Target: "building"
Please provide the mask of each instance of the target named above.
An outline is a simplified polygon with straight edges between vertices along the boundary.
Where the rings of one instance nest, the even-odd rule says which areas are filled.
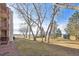
[[[9,41],[13,41],[13,14],[10,8],[7,7],[5,3],[0,3],[0,44],[7,44]]]

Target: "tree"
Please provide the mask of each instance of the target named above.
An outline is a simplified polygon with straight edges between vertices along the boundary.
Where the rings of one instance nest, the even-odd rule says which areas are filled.
[[[40,31],[41,38],[43,43],[43,38],[45,35],[45,39],[46,41],[48,37],[48,41],[49,43],[51,33],[52,31],[55,32],[56,28],[57,27],[55,23],[56,23],[55,19],[58,14],[58,13],[60,9],[60,8],[53,4],[53,6],[51,3],[51,8],[50,9],[51,11],[49,15],[51,16],[49,16],[45,14],[49,13],[49,10],[46,9],[48,8],[44,6],[47,4],[40,4],[36,3],[35,5],[35,3],[31,4],[21,3],[22,4],[18,3],[19,4],[8,4],[15,9],[18,13],[18,14],[20,17],[20,18],[24,20],[27,25],[29,29],[29,34],[32,33],[33,39],[35,41],[36,41],[36,37]],[[48,27],[46,33],[43,27],[43,24],[46,19],[47,22],[46,16],[50,19],[48,20],[51,20],[48,26],[46,27]],[[37,26],[34,26],[38,28],[36,30],[35,28],[36,32],[36,34],[33,29],[35,27],[31,26],[34,24]]]
[[[21,34],[22,33],[25,39],[26,37],[27,39],[27,32],[28,32],[27,28],[23,27],[22,26],[19,30]]]
[[[42,43],[43,41],[43,36],[45,36],[44,32],[45,34],[45,32],[42,25],[46,17],[47,9],[46,8],[42,8],[43,4],[35,4],[33,3],[34,8],[38,21],[37,19],[38,24],[37,28],[36,35],[37,36],[39,32],[39,34],[42,39]]]
[[[19,16],[21,16],[19,17],[23,19],[28,26],[29,28],[29,34],[31,32],[33,36],[33,40],[36,41],[36,40],[32,27],[32,25],[36,22],[32,19],[31,14],[33,10],[34,9],[30,8],[30,4],[23,4],[25,3],[19,4],[20,3],[16,4],[8,4],[15,9],[18,13]]]
[[[36,37],[39,31],[41,32],[41,35],[42,37],[43,36],[42,32],[45,31],[44,30],[42,25],[44,20],[46,16],[46,9],[45,9],[41,7],[45,4],[36,4],[32,3],[34,4],[28,4],[23,3],[19,4],[8,4],[15,9],[18,13],[18,14],[20,17],[20,18],[24,19],[24,20],[28,26],[29,30],[29,35],[31,32],[34,40],[35,41],[36,41]],[[33,26],[31,25],[35,24],[36,26],[34,27],[37,27],[36,31],[36,35],[33,30]],[[44,38],[40,37],[42,38],[42,40],[43,42],[43,39]],[[38,29],[40,30],[37,30]],[[43,31],[42,31],[42,30],[43,30]]]
[[[51,33],[50,35],[54,40],[56,37],[57,25],[56,21],[54,21],[52,25]]]
[[[46,33],[45,42],[47,37],[49,38],[46,40],[48,40],[48,44],[49,43],[52,30],[52,29],[57,30],[55,29],[56,25],[55,23],[56,23],[55,19],[58,14],[58,13],[60,10],[60,8],[58,6],[54,5],[52,5],[51,11],[52,9],[51,14],[51,20],[48,26]],[[54,32],[55,32],[55,31],[54,30]],[[49,36],[47,36],[47,35],[48,35]]]
[[[62,34],[60,29],[58,28],[56,32],[56,37],[61,37]]]
[[[76,40],[79,35],[79,12],[76,11],[69,19],[69,21],[67,25],[66,31],[71,35],[75,36],[76,38]]]

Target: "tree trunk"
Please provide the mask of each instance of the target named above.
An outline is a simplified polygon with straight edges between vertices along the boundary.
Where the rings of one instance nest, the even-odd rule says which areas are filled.
[[[49,30],[50,26],[51,23],[50,23],[45,34],[45,42],[47,39],[47,34]]]
[[[34,35],[34,41],[36,41],[36,37]]]
[[[48,35],[48,43],[50,43],[50,39],[51,31],[51,27]]]
[[[30,27],[29,29],[29,40],[30,38]]]
[[[77,35],[75,35],[76,40],[78,40],[77,37]]]

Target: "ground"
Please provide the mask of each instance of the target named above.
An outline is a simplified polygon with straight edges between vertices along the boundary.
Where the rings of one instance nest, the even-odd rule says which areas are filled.
[[[20,54],[15,45],[14,41],[9,42],[7,45],[0,45],[0,56],[16,56],[20,55]]]
[[[75,40],[76,41],[70,40],[59,40],[57,39],[58,40],[54,39],[56,40],[51,40],[51,42],[49,44],[44,42],[44,43],[41,42],[41,38],[39,41],[39,39],[36,41],[31,40],[27,39],[22,39],[18,38],[20,39],[16,39],[12,42],[10,42],[6,45],[0,45],[0,55],[3,56],[79,56],[79,42]]]
[[[66,46],[63,46],[63,45],[58,45],[58,44],[55,44],[55,41],[54,44],[47,44],[47,43],[38,42],[37,41],[36,42],[31,40],[28,40],[26,39],[26,40],[17,40],[15,41],[16,45],[22,56],[23,55],[23,56],[79,56],[79,49],[73,48],[71,47],[70,48]],[[69,42],[69,41],[65,41],[65,42]],[[79,47],[76,47],[79,48]],[[57,43],[57,41],[56,42]],[[68,43],[68,44],[70,44]],[[62,41],[61,42],[62,42]],[[70,41],[71,42],[71,41]],[[66,43],[67,44],[67,43]]]

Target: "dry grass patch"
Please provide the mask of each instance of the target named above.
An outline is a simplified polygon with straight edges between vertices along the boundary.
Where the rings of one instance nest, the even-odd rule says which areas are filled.
[[[18,49],[19,51],[20,49],[21,55],[26,56],[58,56],[56,55],[60,56],[64,56],[67,55],[65,56],[72,55],[79,55],[79,50],[78,49],[70,48],[66,47],[53,44],[48,44],[40,42],[29,40],[25,39],[27,40],[21,39],[23,40],[18,39],[20,40],[15,40],[16,45]]]

